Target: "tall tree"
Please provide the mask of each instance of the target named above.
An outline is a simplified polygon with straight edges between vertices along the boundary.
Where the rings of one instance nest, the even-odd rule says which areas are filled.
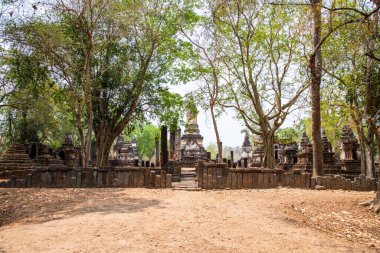
[[[320,103],[320,89],[322,74],[322,56],[321,45],[322,19],[321,7],[322,5],[322,0],[311,0],[310,3],[312,12],[313,28],[313,51],[309,58],[309,66],[311,77],[311,94],[312,124],[313,157],[313,176],[320,176],[324,174],[323,167],[323,147],[321,137],[321,126]]]
[[[262,166],[274,169],[274,139],[275,133],[283,123],[288,115],[295,109],[295,105],[298,99],[309,86],[301,71],[297,73],[296,69],[303,69],[295,63],[301,60],[300,36],[301,26],[294,25],[294,18],[301,24],[303,16],[290,8],[281,8],[277,6],[269,5],[262,1],[235,1],[231,2],[217,1],[210,4],[216,26],[220,37],[222,52],[221,58],[226,69],[225,84],[225,90],[222,104],[226,107],[234,108],[238,113],[246,126],[252,133],[263,137],[264,157]]]
[[[198,17],[193,19],[194,24],[189,25],[186,27],[181,29],[183,34],[193,46],[193,57],[187,61],[192,65],[191,69],[195,73],[195,77],[199,82],[199,88],[195,96],[205,110],[210,112],[216,140],[218,158],[218,162],[222,162],[223,158],[222,149],[222,144],[217,121],[218,109],[218,103],[220,95],[220,85],[221,73],[223,72],[221,56],[221,52],[218,36],[215,30],[215,24],[208,21],[213,17],[209,16],[212,14],[206,12],[208,15]]]
[[[176,34],[184,12],[191,11],[191,5],[186,1],[168,1],[158,0],[142,1],[84,0],[79,2],[61,3],[53,4],[54,18],[48,19],[41,18],[32,20],[14,31],[15,37],[35,51],[40,53],[52,70],[52,75],[58,74],[58,80],[67,85],[69,93],[73,96],[78,129],[82,140],[82,149],[85,159],[83,163],[87,165],[89,157],[89,148],[93,140],[91,132],[94,132],[97,145],[97,166],[106,166],[113,141],[124,129],[133,118],[146,112],[152,105],[152,97],[165,82],[180,45],[177,41]],[[87,124],[83,125],[84,118]]]

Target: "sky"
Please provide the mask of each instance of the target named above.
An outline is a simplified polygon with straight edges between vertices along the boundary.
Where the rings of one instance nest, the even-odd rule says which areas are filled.
[[[244,138],[244,133],[242,133],[242,130],[246,129],[241,121],[239,121],[236,117],[235,111],[232,109],[226,109],[224,113],[219,117],[217,119],[219,133],[223,146],[228,146],[232,147],[241,146],[243,142]],[[203,143],[205,147],[211,143],[216,143],[216,139],[215,134],[213,127],[210,111],[205,111],[198,107],[199,112],[198,115],[198,122],[200,133],[204,138]],[[305,114],[307,108],[302,108],[304,109],[297,110],[288,116],[281,128],[291,127],[301,119]],[[172,86],[169,87],[170,91],[178,93],[182,95],[188,93],[197,89],[197,85],[194,81],[186,85]],[[182,127],[182,134],[184,130],[184,127]]]

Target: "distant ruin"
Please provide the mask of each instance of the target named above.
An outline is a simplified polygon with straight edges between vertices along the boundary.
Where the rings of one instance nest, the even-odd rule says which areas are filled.
[[[110,155],[109,166],[105,168],[96,168],[96,153],[91,154],[93,167],[81,168],[81,155],[80,148],[74,146],[71,134],[66,134],[62,146],[55,150],[41,143],[17,144],[11,144],[0,160],[0,186],[5,187],[131,187],[168,188],[172,187],[216,189],[229,188],[235,189],[246,188],[268,188],[282,186],[305,188],[314,188],[315,184],[330,189],[369,190],[377,190],[376,179],[367,178],[361,174],[360,165],[359,143],[349,126],[344,126],[339,143],[340,156],[336,157],[331,144],[322,130],[324,177],[312,178],[312,144],[305,131],[301,135],[300,142],[287,144],[275,143],[275,157],[276,165],[274,170],[261,168],[264,151],[260,136],[252,146],[248,133],[246,133],[241,148],[242,152],[241,158],[235,161],[231,151],[230,159],[224,158],[222,164],[210,158],[210,153],[205,150],[197,121],[197,115],[188,112],[186,127],[182,137],[180,129],[175,133],[175,145],[169,156],[167,148],[167,127],[162,127],[161,132],[161,151],[156,140],[156,164],[140,159],[135,140],[127,141],[121,136],[118,137]]]

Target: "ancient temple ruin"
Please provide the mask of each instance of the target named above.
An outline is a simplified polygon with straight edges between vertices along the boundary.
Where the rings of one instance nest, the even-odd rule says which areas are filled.
[[[342,134],[339,141],[340,156],[339,160],[337,164],[345,174],[360,174],[360,160],[358,154],[358,150],[360,146],[353,132],[350,127],[346,125],[343,127]]]
[[[113,153],[113,157],[117,162],[117,164],[123,164],[127,165],[136,166],[140,163],[140,157],[138,153],[136,140],[132,138],[132,141],[125,141],[124,137],[120,136],[119,136],[113,148],[114,154]]]
[[[188,111],[186,117],[187,120],[184,133],[181,138],[180,153],[180,161],[184,166],[195,167],[197,160],[202,159],[207,159],[207,155],[203,145],[203,138],[199,131],[199,127],[197,121],[197,116],[194,112]]]
[[[250,163],[252,159],[252,146],[250,141],[248,132],[246,132],[245,135],[244,140],[242,146],[241,154],[241,158],[247,158]]]

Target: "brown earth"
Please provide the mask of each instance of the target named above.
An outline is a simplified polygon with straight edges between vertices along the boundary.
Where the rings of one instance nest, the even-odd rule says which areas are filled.
[[[373,252],[380,251],[380,217],[358,204],[374,197],[374,193],[338,191],[316,191],[293,189],[202,191],[187,191],[136,189],[109,189],[0,189],[0,252],[204,252]]]

